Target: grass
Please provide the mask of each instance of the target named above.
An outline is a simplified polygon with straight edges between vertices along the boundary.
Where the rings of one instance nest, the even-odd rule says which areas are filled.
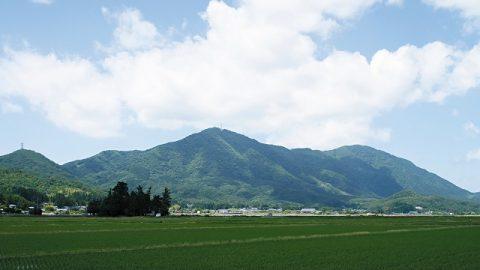
[[[457,269],[476,269],[480,262],[480,217],[419,217],[397,218],[375,217],[311,217],[257,218],[238,217],[226,218],[215,217],[203,218],[68,218],[0,217],[0,269],[222,269]]]

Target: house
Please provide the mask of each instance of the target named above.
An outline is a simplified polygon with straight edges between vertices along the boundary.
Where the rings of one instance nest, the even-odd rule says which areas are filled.
[[[316,209],[314,208],[303,208],[299,211],[302,213],[308,214],[312,214],[316,212]]]
[[[14,209],[18,207],[14,204],[9,204],[9,208]]]

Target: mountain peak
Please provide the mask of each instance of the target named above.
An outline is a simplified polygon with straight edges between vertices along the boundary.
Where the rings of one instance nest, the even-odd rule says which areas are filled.
[[[221,130],[225,130],[224,129],[217,127],[209,127],[211,128],[207,128],[199,132],[200,133],[217,133],[223,131]]]
[[[8,159],[16,158],[20,158],[37,159],[41,159],[50,161],[49,159],[40,153],[37,152],[32,150],[26,149],[19,149],[3,156],[0,156],[0,159],[5,159],[10,158]]]
[[[258,142],[255,140],[239,133],[226,129],[224,129],[216,127],[212,127],[203,130],[199,132],[186,137],[179,141],[188,141],[200,138],[207,138],[207,137],[216,139],[220,139],[224,141],[225,141],[234,142],[232,141],[241,142],[239,141],[248,142]]]
[[[355,145],[350,145],[342,146],[331,151],[341,151],[358,152],[356,153],[363,152],[368,152],[383,153],[387,153],[383,151],[366,145],[354,144]]]
[[[230,130],[217,127],[212,127],[203,130],[195,134],[208,134],[212,135],[213,134],[217,135],[228,134],[234,134],[242,136],[246,137],[245,136]]]

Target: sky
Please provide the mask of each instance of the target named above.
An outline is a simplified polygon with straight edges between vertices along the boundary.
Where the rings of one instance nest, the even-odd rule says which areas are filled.
[[[271,0],[195,1],[120,1],[0,0],[0,156],[19,149],[21,143],[59,163],[85,158],[107,149],[126,150],[150,148],[214,126],[230,129],[266,143],[326,150],[344,145],[365,144],[407,159],[471,191],[480,192],[480,2],[476,0],[308,0],[301,1]]]

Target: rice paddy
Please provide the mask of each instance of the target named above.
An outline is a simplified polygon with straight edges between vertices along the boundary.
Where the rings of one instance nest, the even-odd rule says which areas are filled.
[[[11,217],[0,217],[0,269],[477,269],[480,264],[480,217],[281,217],[277,218],[247,217],[209,217],[149,218]]]

